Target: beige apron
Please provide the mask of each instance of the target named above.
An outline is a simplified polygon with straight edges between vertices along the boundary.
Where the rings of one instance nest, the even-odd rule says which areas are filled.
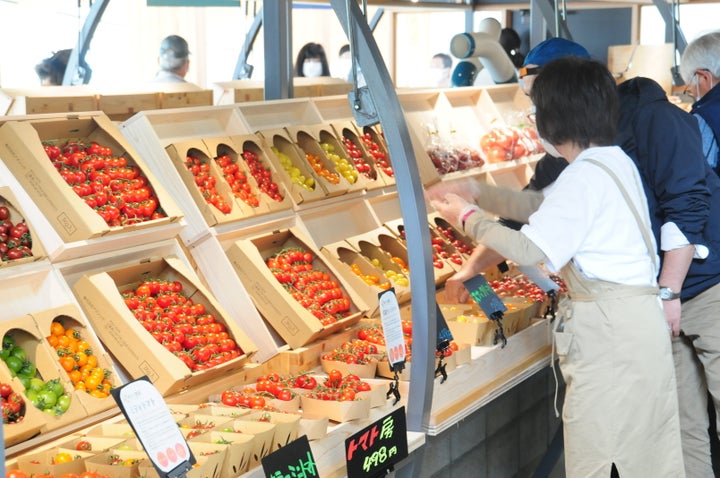
[[[676,387],[670,337],[656,287],[630,286],[585,278],[571,262],[561,271],[570,292],[571,304],[564,317],[561,329],[555,332],[555,346],[566,387],[563,414],[566,475],[570,478],[585,477],[609,478],[613,462],[622,478],[685,477],[681,448]],[[634,213],[647,243],[650,247],[649,234],[621,184],[612,172],[608,171],[620,188]]]

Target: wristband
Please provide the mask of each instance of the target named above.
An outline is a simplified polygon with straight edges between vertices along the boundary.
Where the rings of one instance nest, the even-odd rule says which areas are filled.
[[[463,229],[463,231],[465,227],[465,223],[470,216],[475,212],[479,212],[479,208],[475,205],[469,205],[461,212],[460,217],[460,222]]]

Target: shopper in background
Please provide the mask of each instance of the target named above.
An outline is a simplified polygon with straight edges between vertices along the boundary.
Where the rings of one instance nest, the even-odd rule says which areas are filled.
[[[55,52],[51,57],[42,60],[40,63],[35,66],[35,70],[40,80],[42,86],[53,86],[62,85],[65,73],[72,49],[66,49]]]
[[[311,42],[304,45],[300,50],[297,56],[295,66],[295,76],[302,77],[325,77],[330,76],[330,72],[326,54],[324,49],[321,44]]]
[[[189,69],[189,50],[187,41],[182,37],[175,35],[170,35],[162,40],[159,53],[158,64],[160,69],[157,73],[153,81],[155,82],[176,83],[182,83],[186,82],[185,77]]]
[[[342,79],[345,81],[352,81],[351,76],[352,60],[351,55],[350,48],[349,44],[344,44],[339,50],[337,59],[335,65],[334,72],[335,70],[334,76]]]
[[[436,53],[431,59],[429,69],[429,81],[433,87],[437,87],[446,88],[451,86],[452,64],[452,59],[448,54],[442,53]]]
[[[526,69],[519,76],[522,88],[526,95],[529,95],[533,80],[542,66],[555,59],[570,56],[576,56],[590,60],[590,56],[585,48],[574,42],[560,38],[551,38],[540,43],[529,52],[525,60]],[[465,303],[469,297],[469,293],[465,286],[464,282],[492,266],[502,263],[503,257],[493,250],[488,248],[482,244],[478,244],[469,258],[462,266],[459,271],[446,281],[444,289],[445,301],[457,303]],[[525,187],[526,190],[539,191],[552,184],[559,175],[568,164],[564,158],[554,156],[547,152],[536,164],[533,176]],[[522,224],[515,221],[501,220],[506,226],[519,230]]]
[[[518,33],[514,29],[505,27],[501,31],[499,41],[514,65],[517,69],[523,65],[525,57],[520,51],[521,39]]]
[[[695,115],[699,123],[703,140],[703,149],[708,162],[715,172],[720,174],[720,116],[720,64],[720,30],[700,36],[687,46],[682,55],[680,69],[683,78],[688,86],[688,93],[695,98],[696,102],[692,106],[691,113]]]
[[[619,102],[614,77],[600,62],[567,56],[544,65],[535,80],[530,94],[536,109],[538,131],[570,164],[544,193],[507,190],[465,180],[460,184],[438,183],[427,190],[433,205],[444,217],[488,247],[524,266],[543,263],[552,271],[561,271],[570,291],[571,309],[557,321],[555,346],[567,387],[563,411],[565,438],[565,468],[568,477],[607,477],[616,471],[620,477],[684,477],[676,387],[670,340],[656,280],[658,263],[646,200],[635,163],[618,147],[614,146]],[[486,215],[479,207],[528,223],[519,231],[509,229]]]

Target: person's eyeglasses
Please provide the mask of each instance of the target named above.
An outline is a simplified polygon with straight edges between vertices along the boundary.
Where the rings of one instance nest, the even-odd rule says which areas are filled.
[[[697,87],[698,73],[701,71],[706,72],[710,72],[710,70],[706,68],[699,68],[694,71],[692,76],[686,87],[683,92],[684,95],[694,97],[696,96],[692,94],[692,89],[694,83]]]

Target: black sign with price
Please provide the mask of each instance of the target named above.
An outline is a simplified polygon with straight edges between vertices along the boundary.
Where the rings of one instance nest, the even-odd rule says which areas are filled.
[[[348,438],[345,442],[347,473],[348,478],[364,478],[384,476],[400,461],[408,455],[406,415],[404,407],[401,407]]]

